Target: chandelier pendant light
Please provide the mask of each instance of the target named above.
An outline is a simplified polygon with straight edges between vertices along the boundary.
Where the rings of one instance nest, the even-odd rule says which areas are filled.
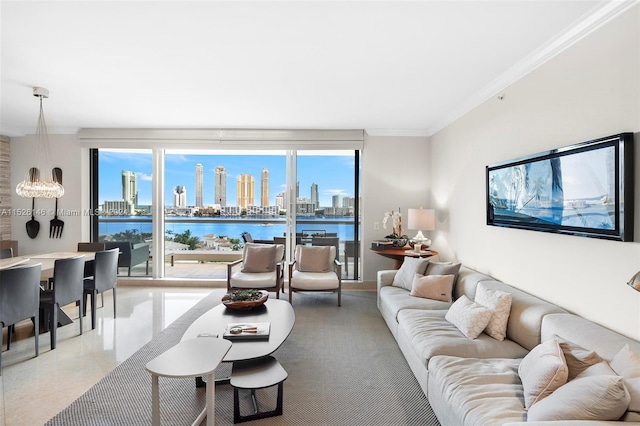
[[[48,89],[39,87],[33,87],[33,95],[39,98],[40,104],[40,111],[37,125],[35,146],[36,166],[28,169],[26,179],[19,183],[16,188],[16,192],[19,196],[27,198],[58,198],[64,195],[64,188],[60,182],[58,182],[51,166],[51,157],[47,129],[43,111],[43,99],[49,97],[49,93]]]

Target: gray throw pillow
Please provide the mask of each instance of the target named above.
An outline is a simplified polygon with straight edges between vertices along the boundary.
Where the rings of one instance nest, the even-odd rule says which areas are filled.
[[[392,284],[392,286],[399,287],[411,291],[412,289],[413,280],[416,274],[420,274],[425,275],[425,271],[429,262],[429,259],[421,258],[405,257],[404,261],[394,277]],[[445,273],[440,275],[446,275]]]
[[[331,246],[300,246],[300,250],[299,252],[300,256],[298,260],[298,270],[302,272],[330,272],[329,263],[331,250]]]
[[[457,281],[457,277],[462,264],[458,263],[454,264],[447,262],[429,262],[427,266],[425,275],[454,275],[454,286]]]

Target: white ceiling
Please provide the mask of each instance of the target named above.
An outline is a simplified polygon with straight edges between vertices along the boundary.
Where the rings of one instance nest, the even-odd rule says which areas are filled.
[[[35,132],[39,101],[31,95],[33,85],[50,89],[44,108],[50,133],[74,133],[80,128],[248,128],[271,129],[364,129],[373,134],[430,135],[486,99],[501,93],[507,86],[562,49],[627,8],[636,1],[589,0],[522,1],[292,1],[284,2],[262,1],[134,1],[0,1],[1,37],[1,134],[11,137]]]

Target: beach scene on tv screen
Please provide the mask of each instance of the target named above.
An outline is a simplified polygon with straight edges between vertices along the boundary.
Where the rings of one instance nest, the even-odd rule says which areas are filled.
[[[616,205],[615,146],[607,146],[602,148],[496,169],[489,171],[489,201],[493,207],[494,221],[499,222],[542,224],[604,230],[615,230]]]

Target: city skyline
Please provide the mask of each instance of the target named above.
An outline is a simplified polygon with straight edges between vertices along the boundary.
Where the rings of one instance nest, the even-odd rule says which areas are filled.
[[[198,189],[196,165],[201,164],[203,170],[202,189],[202,205],[207,206],[218,204],[229,206],[238,206],[236,184],[238,177],[243,174],[251,175],[258,182],[262,182],[265,168],[268,172],[268,205],[275,205],[279,194],[285,190],[286,175],[284,155],[230,155],[166,154],[165,159],[165,206],[171,206],[174,198],[174,189],[178,186],[184,186],[186,190],[186,206],[196,206],[196,196]],[[298,174],[299,198],[313,199],[317,198],[320,207],[332,207],[333,196],[353,197],[353,187],[354,159],[352,150],[328,155],[298,156]],[[151,205],[151,176],[152,162],[150,153],[130,152],[101,150],[99,157],[99,203],[122,199],[122,171],[130,171],[135,173],[138,192],[138,205]],[[222,186],[226,186],[223,202],[216,202],[215,190],[218,185],[217,179],[223,179]],[[257,206],[262,204],[262,188],[255,188],[257,197],[254,202]],[[312,188],[318,191],[317,195],[313,193]]]

